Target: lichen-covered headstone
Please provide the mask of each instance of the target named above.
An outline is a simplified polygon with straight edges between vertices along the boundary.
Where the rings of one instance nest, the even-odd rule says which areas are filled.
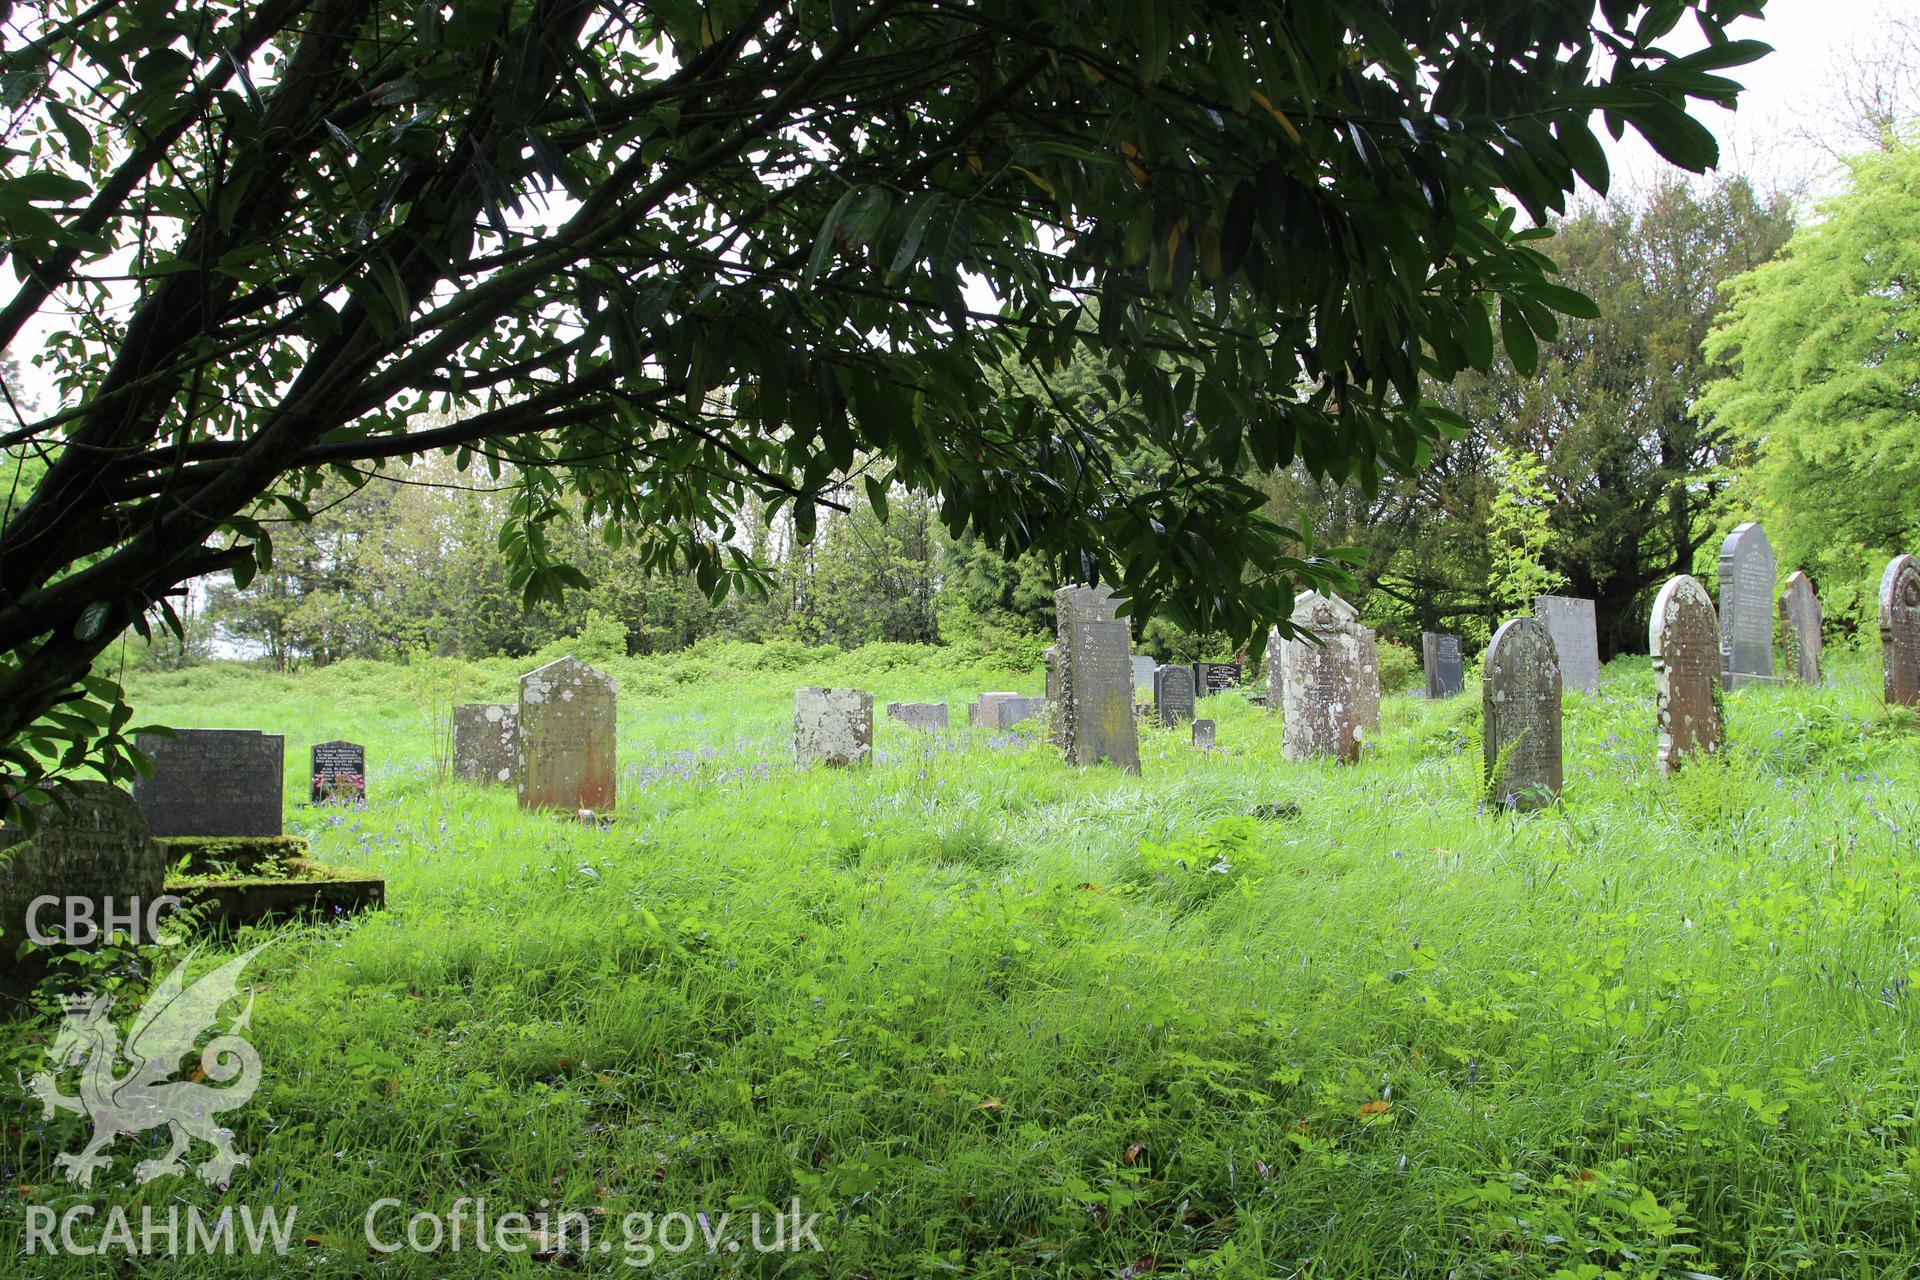
[[[1339,597],[1304,591],[1297,596],[1291,621],[1300,636],[1282,641],[1276,629],[1269,643],[1269,669],[1278,668],[1277,681],[1270,678],[1269,711],[1278,707],[1283,719],[1283,753],[1290,761],[1327,756],[1349,763],[1359,760],[1365,736],[1379,732],[1379,685],[1377,643],[1373,631],[1359,623],[1355,609]]]
[[[228,836],[281,836],[284,789],[284,738],[255,730],[195,729],[177,731],[173,738],[150,734],[137,735],[136,746],[152,760],[154,775],[136,779],[132,791],[155,837]]]
[[[1422,638],[1423,659],[1427,698],[1435,700],[1449,698],[1460,694],[1464,687],[1464,665],[1460,639],[1455,635],[1423,631]]]
[[[1133,715],[1134,676],[1128,623],[1117,615],[1120,602],[1108,587],[1075,585],[1056,591],[1060,693],[1054,728],[1068,763],[1086,767],[1105,760],[1129,772],[1139,772],[1138,734]]]
[[[569,655],[527,674],[520,680],[516,777],[520,808],[535,810],[557,809],[570,813],[612,811],[616,800],[616,690],[610,677]]]
[[[1206,751],[1212,750],[1216,744],[1216,722],[1211,719],[1195,719],[1192,725],[1192,744],[1194,748]]]
[[[349,802],[364,800],[366,795],[365,745],[342,740],[334,740],[312,745],[310,752],[310,803]]]
[[[1561,671],[1563,690],[1593,693],[1598,691],[1600,669],[1594,600],[1585,598],[1542,595],[1534,600],[1534,616],[1545,625],[1553,640]]]
[[[891,702],[887,704],[887,715],[907,727],[929,732],[949,728],[948,704],[944,702],[933,703],[917,702]]]
[[[1789,650],[1789,668],[1797,680],[1808,685],[1821,684],[1820,662],[1823,648],[1822,629],[1823,621],[1822,608],[1811,580],[1805,572],[1797,571],[1788,577],[1778,605],[1779,615],[1784,622]]]
[[[872,756],[872,693],[850,688],[805,687],[796,692],[793,738],[795,763],[802,768],[822,763],[838,767],[866,763]]]
[[[1729,690],[1754,681],[1770,681],[1773,677],[1773,627],[1776,566],[1774,552],[1764,531],[1757,523],[1749,522],[1738,525],[1724,540],[1719,555],[1720,600],[1718,618],[1720,624],[1723,680]]]
[[[1884,571],[1879,592],[1879,616],[1883,654],[1884,698],[1888,705],[1920,705],[1920,560],[1905,553],[1892,560]]]
[[[1687,757],[1719,751],[1724,733],[1715,694],[1721,679],[1721,639],[1714,604],[1703,586],[1689,575],[1672,578],[1656,596],[1649,626],[1649,642],[1656,689],[1657,770],[1663,774],[1674,771]]]
[[[465,704],[454,707],[452,717],[453,749],[453,774],[458,779],[495,785],[512,783],[518,755],[518,706],[502,704]]]
[[[1154,703],[1159,723],[1164,727],[1170,728],[1183,721],[1194,719],[1196,702],[1192,666],[1185,664],[1169,664],[1157,667],[1154,679]]]
[[[1562,790],[1562,680],[1555,646],[1543,623],[1534,618],[1516,618],[1505,623],[1496,631],[1483,660],[1483,762],[1486,776],[1507,808],[1533,808],[1552,803]]]

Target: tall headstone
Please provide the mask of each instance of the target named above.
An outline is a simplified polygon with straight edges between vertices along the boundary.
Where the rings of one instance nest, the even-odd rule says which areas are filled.
[[[1498,783],[1498,792],[1507,808],[1528,809],[1552,803],[1561,792],[1563,778],[1562,713],[1562,681],[1558,657],[1550,634],[1537,618],[1515,618],[1503,624],[1494,635],[1483,661],[1483,742],[1485,777]]]
[[[312,803],[364,801],[366,794],[365,745],[341,740],[313,744],[310,753],[310,799]]]
[[[796,764],[804,768],[821,762],[835,767],[866,763],[872,756],[872,693],[848,688],[805,687],[795,694],[794,749]]]
[[[1460,639],[1456,636],[1440,633],[1422,632],[1422,644],[1427,698],[1436,700],[1454,697],[1462,691],[1464,686],[1464,665]]]
[[[944,702],[933,703],[915,702],[889,702],[887,706],[887,716],[911,728],[930,732],[949,728],[948,704]]]
[[[1105,760],[1133,774],[1139,771],[1138,734],[1133,715],[1134,678],[1128,622],[1118,616],[1119,600],[1108,587],[1076,585],[1058,589],[1055,597],[1058,622],[1058,657],[1061,678],[1056,731],[1068,762],[1084,767]]]
[[[1379,732],[1379,687],[1377,643],[1373,631],[1358,622],[1357,611],[1343,599],[1306,591],[1297,595],[1291,621],[1300,636],[1283,641],[1276,630],[1269,643],[1269,671],[1278,668],[1277,679],[1270,675],[1269,710],[1279,709],[1283,717],[1283,754],[1292,761],[1328,755],[1348,764],[1359,759],[1365,735]]]
[[[199,836],[277,836],[282,834],[284,743],[282,737],[250,729],[179,730],[174,738],[140,734],[135,745],[153,761],[154,774],[134,781],[133,795],[146,818],[152,835],[163,838]]]
[[[1764,530],[1754,521],[1737,526],[1723,541],[1719,558],[1720,601],[1719,605],[1723,682],[1729,690],[1753,681],[1773,680],[1773,628],[1776,567],[1774,552]]]
[[[1170,664],[1157,667],[1154,679],[1154,703],[1159,723],[1165,728],[1194,718],[1196,701],[1192,666],[1184,664]]]
[[[1724,733],[1715,694],[1721,678],[1721,641],[1714,605],[1704,587],[1691,576],[1681,575],[1670,579],[1656,597],[1649,626],[1649,642],[1656,687],[1657,770],[1663,774],[1673,772],[1687,757],[1719,751]]]
[[[1242,674],[1241,665],[1230,662],[1200,662],[1192,664],[1196,695],[1203,697],[1222,692],[1239,686]]]
[[[1132,676],[1133,700],[1136,705],[1145,705],[1151,703],[1155,696],[1155,674],[1157,667],[1155,659],[1146,655],[1133,655],[1130,660]]]
[[[569,655],[527,674],[520,681],[516,778],[520,806],[524,809],[607,812],[616,806],[616,690],[610,677]]]
[[[1892,560],[1884,571],[1879,592],[1879,616],[1883,655],[1884,697],[1889,705],[1920,705],[1920,560],[1905,553]]]
[[[452,717],[454,777],[497,786],[512,783],[518,754],[518,706],[502,704],[464,704],[454,707]]]
[[[1191,730],[1193,747],[1205,751],[1211,751],[1216,746],[1216,721],[1209,719],[1194,719]]]
[[[1778,605],[1779,616],[1785,624],[1791,670],[1795,678],[1803,684],[1816,685],[1821,683],[1820,663],[1823,647],[1822,631],[1823,619],[1821,606],[1811,580],[1804,572],[1797,571],[1788,577]]]
[[[1043,657],[1045,670],[1045,697],[1048,704],[1049,723],[1047,732],[1048,742],[1057,747],[1065,749],[1063,699],[1061,695],[1062,666],[1058,643],[1045,649]]]
[[[1533,615],[1545,625],[1553,640],[1559,662],[1564,690],[1595,693],[1599,686],[1599,654],[1594,600],[1584,598],[1543,595],[1535,598]]]

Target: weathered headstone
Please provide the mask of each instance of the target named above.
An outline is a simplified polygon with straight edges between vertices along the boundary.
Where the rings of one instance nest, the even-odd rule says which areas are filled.
[[[1200,662],[1192,664],[1196,695],[1203,697],[1239,687],[1242,672],[1239,664],[1228,662]]]
[[[1155,696],[1155,674],[1157,667],[1155,659],[1146,655],[1132,655],[1131,661],[1133,700],[1136,705],[1145,705],[1151,703]]]
[[[1291,622],[1302,635],[1283,642],[1276,631],[1269,641],[1269,712],[1278,709],[1283,717],[1283,754],[1292,761],[1327,755],[1348,763],[1359,760],[1365,735],[1379,730],[1379,689],[1377,642],[1372,630],[1359,623],[1356,610],[1342,599],[1304,591],[1297,596]]]
[[[520,807],[532,810],[558,809],[568,813],[612,811],[616,800],[616,689],[610,677],[569,655],[521,677],[518,713],[517,758],[514,772]]]
[[[506,784],[512,782],[518,754],[518,709],[516,705],[494,704],[465,704],[454,707],[452,715],[453,751],[453,773],[456,778],[490,784]]]
[[[1657,770],[1669,774],[1690,756],[1719,751],[1723,730],[1715,694],[1721,679],[1721,642],[1714,604],[1703,586],[1689,575],[1673,577],[1656,596],[1648,631],[1656,689]]]
[[[1802,684],[1817,685],[1821,683],[1820,663],[1823,647],[1822,629],[1823,619],[1821,606],[1811,580],[1804,572],[1797,571],[1788,577],[1778,605],[1779,616],[1785,624],[1791,671]]]
[[[1047,733],[1048,741],[1055,746],[1064,749],[1065,743],[1063,724],[1063,701],[1061,694],[1062,666],[1059,655],[1058,643],[1047,647],[1043,655],[1045,675],[1045,698],[1048,704],[1049,723]]]
[[[364,801],[366,794],[365,745],[341,740],[333,740],[312,745],[310,755],[311,803]]]
[[[1884,571],[1879,593],[1879,616],[1883,654],[1884,698],[1889,705],[1920,705],[1920,560],[1905,553],[1892,560]]]
[[[949,725],[948,703],[943,702],[933,703],[915,702],[891,702],[887,704],[888,717],[911,728],[927,731],[945,730]]]
[[[1216,722],[1211,719],[1194,719],[1192,726],[1192,744],[1197,750],[1212,750],[1216,744]]]
[[[1061,689],[1055,729],[1068,762],[1082,767],[1106,760],[1129,772],[1139,772],[1138,734],[1133,715],[1134,684],[1128,623],[1116,614],[1120,602],[1106,586],[1068,586],[1055,592]]]
[[[1494,635],[1482,664],[1484,773],[1508,808],[1525,809],[1550,804],[1562,791],[1562,689],[1559,663],[1553,640],[1543,624],[1535,618],[1515,618],[1503,624]]]
[[[1457,696],[1464,689],[1464,662],[1459,638],[1450,634],[1422,632],[1422,644],[1427,698],[1436,700]]]
[[[1046,714],[1049,709],[1048,701],[1043,698],[1016,696],[996,701],[992,708],[992,727],[1000,731],[1010,730],[1016,725],[1032,718]]]
[[[796,764],[804,768],[821,762],[833,766],[848,766],[867,762],[872,756],[872,693],[848,688],[805,687],[795,694],[794,749]]]
[[[281,836],[284,783],[283,737],[249,729],[178,730],[176,738],[139,734],[135,745],[153,761],[154,774],[134,781],[133,793],[155,837],[218,836]]]
[[[1776,567],[1773,549],[1763,529],[1753,521],[1738,525],[1723,541],[1719,558],[1720,603],[1718,617],[1721,633],[1723,683],[1731,690],[1751,681],[1773,680],[1773,628]]]
[[[1599,688],[1599,662],[1595,605],[1592,599],[1543,595],[1534,600],[1534,616],[1545,625],[1554,643],[1560,666],[1563,690],[1593,693]]]
[[[968,722],[971,727],[991,729],[997,727],[998,717],[995,708],[1000,702],[1021,697],[1017,692],[1007,691],[997,691],[979,694],[968,709]]]
[[[1180,722],[1193,720],[1196,700],[1192,666],[1185,664],[1167,664],[1156,668],[1154,683],[1154,702],[1159,722],[1163,727],[1172,727]]]

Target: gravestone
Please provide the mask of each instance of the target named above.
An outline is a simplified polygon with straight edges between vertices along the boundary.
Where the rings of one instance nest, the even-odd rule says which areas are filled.
[[[493,784],[512,783],[518,752],[518,709],[516,705],[493,704],[464,704],[454,707],[452,717],[453,745],[453,773],[457,779]]]
[[[1158,667],[1154,658],[1144,655],[1132,655],[1131,660],[1133,701],[1137,706],[1152,703],[1155,695],[1155,673]]]
[[[1046,699],[1017,696],[996,701],[993,705],[993,728],[1000,731],[1011,730],[1015,725],[1048,712],[1049,705]]]
[[[872,694],[866,691],[847,688],[805,687],[796,692],[793,743],[796,765],[805,768],[821,762],[833,766],[849,766],[870,761],[872,745]]]
[[[586,809],[598,813],[612,811],[616,800],[616,689],[610,677],[569,655],[521,677],[515,774],[520,808],[535,810],[558,809],[572,814]]]
[[[891,702],[886,705],[889,717],[911,728],[929,732],[949,728],[948,704],[944,702],[934,703],[913,702],[909,703]]]
[[[1889,705],[1920,705],[1920,560],[1905,553],[1892,560],[1884,571],[1879,593],[1879,615],[1883,655],[1884,697]]]
[[[1302,633],[1297,639],[1281,640],[1276,629],[1268,644],[1270,677],[1269,712],[1278,708],[1283,718],[1283,754],[1292,761],[1328,755],[1348,764],[1359,760],[1365,735],[1379,731],[1379,690],[1377,644],[1373,631],[1358,622],[1355,608],[1340,598],[1304,591],[1297,596],[1291,622]],[[1280,661],[1272,658],[1277,647]]]
[[[1193,664],[1193,674],[1196,696],[1203,697],[1239,687],[1242,672],[1239,664],[1228,662],[1200,662]]]
[[[1779,616],[1785,624],[1789,654],[1789,668],[1797,680],[1808,685],[1821,684],[1820,663],[1823,648],[1822,631],[1822,609],[1811,580],[1804,572],[1797,571],[1788,577],[1778,604]]]
[[[41,934],[64,930],[69,899],[91,903],[90,920],[104,929],[110,914],[121,921],[135,914],[142,944],[154,941],[145,935],[150,907],[161,897],[169,859],[163,846],[152,837],[146,817],[129,794],[100,781],[76,781],[54,785],[58,798],[66,801],[67,813],[56,804],[36,805],[36,830],[30,838],[17,826],[0,827],[0,991],[11,997],[23,996],[47,971],[44,954],[17,955],[26,933],[28,911],[36,899],[53,896],[61,902],[40,907],[34,923]]]
[[[1192,745],[1197,749],[1210,751],[1216,746],[1216,728],[1215,721],[1211,719],[1194,719],[1192,726]]]
[[[366,793],[365,746],[339,739],[312,745],[310,756],[311,803],[364,800]]]
[[[282,737],[253,730],[217,729],[209,730],[179,730],[173,739],[142,733],[135,745],[153,761],[154,775],[137,779],[132,794],[145,816],[152,835],[160,838],[195,836],[281,836],[284,782]]]
[[[1715,695],[1721,679],[1721,640],[1713,603],[1703,586],[1691,576],[1681,575],[1670,580],[1656,597],[1649,626],[1649,642],[1656,687],[1657,768],[1662,774],[1673,772],[1687,757],[1719,750],[1724,732]]]
[[[1761,526],[1749,521],[1736,527],[1723,541],[1719,558],[1720,601],[1719,606],[1723,683],[1731,690],[1753,681],[1773,680],[1773,628],[1776,569],[1774,552]]]
[[[1534,616],[1545,625],[1554,643],[1561,673],[1563,690],[1593,693],[1599,688],[1599,661],[1594,600],[1583,598],[1542,595],[1534,600]]]
[[[1177,665],[1169,664],[1156,668],[1154,683],[1154,702],[1159,722],[1164,727],[1170,728],[1180,722],[1193,720],[1195,713],[1195,690],[1192,667],[1184,664]]]
[[[968,724],[973,727],[993,729],[997,727],[998,717],[995,708],[1000,702],[1020,697],[1018,693],[1010,691],[997,691],[979,694],[969,707],[968,714]]]
[[[1060,692],[1055,729],[1068,763],[1085,767],[1106,760],[1129,772],[1139,772],[1138,736],[1133,714],[1134,676],[1128,623],[1118,616],[1119,599],[1105,586],[1067,586],[1056,591]]]
[[[1422,632],[1422,644],[1427,698],[1432,699],[1444,699],[1458,695],[1464,689],[1464,667],[1460,638],[1449,634]]]
[[[1498,784],[1497,793],[1507,808],[1526,809],[1551,804],[1562,789],[1562,692],[1560,666],[1552,637],[1537,618],[1517,618],[1504,623],[1494,634],[1483,661],[1483,759],[1486,779]]]
[[[1048,704],[1049,724],[1047,733],[1048,741],[1055,746],[1064,749],[1064,732],[1062,726],[1061,669],[1058,644],[1048,646],[1043,655],[1045,674],[1045,697]]]

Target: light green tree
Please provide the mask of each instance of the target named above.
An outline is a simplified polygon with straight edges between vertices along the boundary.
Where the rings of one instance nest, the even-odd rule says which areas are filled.
[[[1490,556],[1488,594],[1502,618],[1529,610],[1536,595],[1550,593],[1566,583],[1565,575],[1547,567],[1546,556],[1552,537],[1550,522],[1552,491],[1546,466],[1535,456],[1517,448],[1496,449],[1492,471],[1497,487],[1489,507],[1488,526]]]

